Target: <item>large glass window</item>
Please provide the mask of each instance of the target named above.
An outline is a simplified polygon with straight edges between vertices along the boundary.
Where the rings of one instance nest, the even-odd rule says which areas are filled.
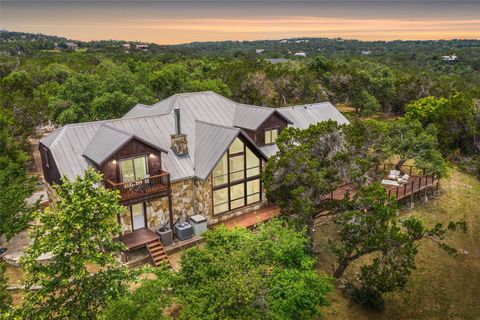
[[[278,129],[276,128],[274,129],[269,129],[265,130],[265,144],[271,144],[275,143],[276,140],[278,136]]]
[[[219,214],[242,207],[248,204],[252,204],[261,200],[261,192],[259,175],[261,170],[261,160],[241,139],[237,138],[216,166],[212,172],[213,196],[213,210],[214,214]]]
[[[140,157],[130,158],[120,160],[120,166],[122,181],[125,182],[135,180],[143,179],[147,173],[147,168],[146,159],[145,155]]]

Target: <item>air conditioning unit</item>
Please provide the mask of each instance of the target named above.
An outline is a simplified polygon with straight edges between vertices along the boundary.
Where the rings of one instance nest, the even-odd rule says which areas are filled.
[[[180,240],[185,240],[190,239],[193,235],[193,231],[192,227],[189,223],[185,222],[175,225],[175,233],[176,237]]]
[[[173,234],[171,229],[167,227],[163,227],[156,231],[156,232],[159,236],[163,246],[167,246],[172,244],[173,242]]]
[[[190,217],[190,223],[192,226],[194,235],[199,236],[206,232],[207,230],[207,218],[203,216],[198,214]]]

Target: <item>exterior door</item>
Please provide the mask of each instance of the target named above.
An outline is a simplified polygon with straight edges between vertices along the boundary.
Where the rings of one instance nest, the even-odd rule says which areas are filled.
[[[146,227],[146,225],[145,220],[146,222],[145,215],[144,205],[143,203],[139,203],[131,206],[132,224],[133,231]]]

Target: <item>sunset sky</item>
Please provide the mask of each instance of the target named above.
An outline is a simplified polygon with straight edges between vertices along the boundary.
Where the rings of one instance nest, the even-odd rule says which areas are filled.
[[[58,35],[80,40],[114,39],[153,42],[161,44],[171,44],[198,41],[276,39],[295,37],[322,37],[370,40],[480,38],[480,1],[442,1],[432,0],[410,1],[381,0],[373,1],[281,1],[277,0],[249,1],[236,0],[212,1],[197,0],[193,1],[143,1],[109,0],[104,1],[76,0],[51,1],[1,0],[0,9],[0,23],[2,29]]]

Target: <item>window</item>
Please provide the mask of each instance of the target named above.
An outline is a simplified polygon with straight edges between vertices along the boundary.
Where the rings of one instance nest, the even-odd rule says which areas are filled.
[[[45,166],[48,168],[50,168],[50,163],[48,149],[44,148],[42,148],[43,154],[44,152]]]
[[[275,143],[276,140],[278,136],[278,129],[276,128],[274,129],[269,129],[265,130],[265,144],[271,144]]]
[[[261,192],[259,175],[261,170],[261,160],[241,139],[237,138],[232,144],[229,149],[223,156],[212,172],[213,196],[213,211],[214,215],[223,213],[232,210],[257,202],[261,200]]]
[[[147,164],[145,156],[138,157],[125,159],[120,160],[120,165],[121,177],[123,182],[142,179],[146,176],[147,172]]]

